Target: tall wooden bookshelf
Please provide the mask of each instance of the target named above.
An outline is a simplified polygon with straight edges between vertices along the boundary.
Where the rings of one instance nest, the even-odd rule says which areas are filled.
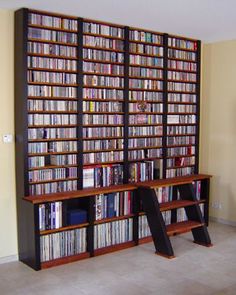
[[[162,33],[75,17],[46,12],[24,9],[20,9],[15,14],[15,111],[17,200],[19,253],[20,260],[37,270],[133,246],[151,239],[151,235],[139,196],[136,192],[140,183],[157,179],[198,173],[199,102],[200,78],[200,41],[172,36]],[[208,205],[209,183],[202,181],[202,204],[206,222],[208,217]],[[177,221],[177,211],[173,209],[165,218],[166,222]]]

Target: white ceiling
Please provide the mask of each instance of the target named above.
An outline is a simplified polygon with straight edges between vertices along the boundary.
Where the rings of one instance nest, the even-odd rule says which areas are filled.
[[[76,16],[89,18],[111,22],[120,24],[149,29],[157,31],[186,36],[199,39],[205,42],[211,42],[236,39],[236,0],[59,0],[0,0],[0,8],[7,9],[18,9],[24,7],[62,13]]]

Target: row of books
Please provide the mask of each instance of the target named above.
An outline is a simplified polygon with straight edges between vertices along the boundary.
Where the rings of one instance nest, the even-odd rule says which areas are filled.
[[[174,58],[181,59],[185,60],[196,61],[196,57],[197,57],[195,52],[191,52],[179,50],[173,49],[168,49],[168,58]]]
[[[168,112],[181,112],[185,113],[187,112],[192,113],[196,113],[196,105],[186,105],[188,104],[184,105],[172,104],[168,104]]]
[[[117,162],[123,161],[124,158],[123,151],[110,151],[106,152],[95,152],[84,153],[83,156],[83,160],[84,164],[94,164],[98,163],[115,162],[119,161]]]
[[[83,32],[85,33],[89,33],[101,35],[105,35],[114,37],[123,38],[124,36],[124,29],[118,27],[114,27],[109,25],[104,25],[96,23],[90,22],[84,22],[83,25]]]
[[[188,114],[184,115],[167,115],[167,123],[170,124],[179,124],[183,123],[185,124],[189,123],[190,124],[194,123],[195,125],[196,121],[196,115],[193,115]]]
[[[122,192],[96,195],[95,198],[95,220],[101,220],[106,218],[110,218],[128,215],[132,213],[133,199],[133,193],[130,191],[126,191]]]
[[[91,75],[84,75],[83,77],[83,81],[84,85],[90,87],[95,86],[114,87],[119,87],[123,88],[124,86],[124,78],[116,77],[101,76]]]
[[[187,134],[191,134],[196,133],[196,126],[179,126],[173,125],[175,126],[167,126],[167,134],[170,135]]]
[[[133,136],[131,137],[138,136],[149,136],[153,135],[160,136],[163,134],[163,126],[144,126],[140,127],[134,126],[133,127],[129,127],[129,136]]]
[[[195,51],[197,50],[197,43],[196,41],[192,41],[179,38],[171,37],[169,37],[168,40],[168,46],[173,47],[179,48],[192,50]]]
[[[162,44],[163,42],[163,37],[154,33],[141,31],[135,30],[130,30],[129,35],[130,41],[137,41],[150,43],[157,44]]]
[[[102,187],[115,185],[122,184],[123,182],[123,165],[117,164],[110,164],[108,165],[99,165],[92,167],[88,167],[83,169],[83,188],[94,187]]]
[[[156,90],[162,90],[163,88],[163,82],[161,81],[153,80],[133,79],[129,79],[129,86],[131,89],[134,88],[139,88],[145,90],[143,89]]]
[[[71,165],[76,165],[77,163],[77,154],[70,154],[66,155],[59,155],[39,156],[30,156],[28,159],[29,170],[30,169],[38,170],[36,168],[40,169],[41,168],[46,166],[47,165],[54,165],[58,166]]]
[[[194,165],[195,163],[195,157],[174,157],[176,158],[168,159],[167,160],[167,168],[177,167],[190,165]]]
[[[186,136],[182,137],[167,137],[167,143],[168,147],[170,145],[184,145],[195,144],[196,142],[196,137],[194,136]]]
[[[76,74],[48,72],[31,70],[28,70],[27,73],[27,79],[30,84],[30,82],[39,83],[43,83],[66,84],[77,84],[77,76]]]
[[[158,102],[156,103],[136,102],[138,103],[129,103],[129,112],[144,112],[142,111],[149,112],[163,112],[163,104]]]
[[[90,36],[84,35],[83,38],[83,46],[100,47],[98,48],[106,49],[110,49],[123,51],[124,49],[124,41],[113,39],[101,37],[94,36]]]
[[[28,143],[28,152],[31,153],[45,153],[64,152],[73,152],[77,151],[77,141],[56,141],[52,142],[44,142]]]
[[[27,101],[27,105],[28,111],[69,111],[67,112],[73,111],[77,112],[77,103],[76,101],[58,100],[40,100],[34,99],[36,100],[28,99]]]
[[[61,45],[44,43],[29,41],[27,43],[27,50],[28,54],[38,55],[36,54],[45,55],[52,55],[56,57],[71,58],[77,59],[77,48],[72,46]]]
[[[122,112],[123,110],[123,103],[121,102],[115,102],[117,101],[111,102],[106,102],[88,101],[83,101],[83,111],[98,112]]]
[[[38,184],[30,184],[29,187],[29,194],[32,195],[38,195],[54,193],[70,191],[75,190],[77,190],[77,180],[68,180],[64,181],[59,181],[46,183]]]
[[[95,225],[94,230],[94,249],[97,249],[127,242],[133,240],[133,218],[128,218],[130,219],[126,219],[107,223]]]
[[[172,82],[168,82],[168,91],[178,91],[191,92],[195,92],[196,90],[196,84],[184,83]]]
[[[180,168],[172,168],[167,169],[166,174],[166,178],[171,178],[180,176],[184,176],[194,174],[194,167],[184,167]]]
[[[85,128],[84,126],[83,131],[83,139],[95,138],[99,139],[107,137],[123,137],[124,132],[123,134],[124,128],[122,127],[108,127],[110,128],[104,127],[95,128],[93,127],[89,127]]]
[[[75,87],[62,87],[58,86],[34,85],[28,85],[28,96],[39,97],[55,97],[72,98],[76,98],[77,96],[77,88]]]
[[[87,141],[83,141],[83,150],[86,151],[97,150],[97,151],[101,150],[112,149],[114,150],[119,149],[123,149],[123,139],[111,139],[107,140],[101,140]]]
[[[77,115],[69,114],[28,114],[28,124],[29,126],[36,125],[72,125],[77,123]]]
[[[28,16],[28,23],[33,25],[37,25],[50,27],[55,28],[69,30],[77,31],[78,24],[77,20],[73,19],[65,18],[64,17],[52,16],[45,15],[34,13],[29,13]]]
[[[173,156],[190,155],[194,155],[196,150],[195,146],[189,146],[185,147],[181,147],[169,148],[167,150],[167,156]]]
[[[136,55],[130,54],[129,58],[131,66],[132,65],[148,66],[153,67],[163,67],[163,58],[156,57],[152,57],[146,56]]]
[[[157,115],[137,114],[135,115],[129,115],[129,124],[155,124],[159,123],[160,125],[162,122],[162,115]]]
[[[141,215],[143,216],[139,216],[138,223],[139,221],[139,228],[138,226],[139,231],[138,236],[140,239],[143,238],[150,236],[151,236],[151,234],[147,219],[146,215]]]
[[[102,114],[92,115],[84,114],[83,117],[83,123],[84,125],[93,124],[103,124],[107,125],[108,124],[123,124],[123,115],[115,115],[117,114],[111,115],[104,114],[100,113]]]
[[[77,62],[78,61],[69,59],[53,58],[44,57],[34,56],[28,56],[27,59],[27,64],[28,68],[37,68],[54,70],[69,71],[77,71]]]
[[[129,91],[129,99],[130,101],[134,100],[143,101],[149,101],[162,102],[163,100],[163,93],[161,92],[155,92],[145,91],[139,90],[141,91]]]
[[[189,94],[173,93],[168,93],[168,101],[169,103],[174,102],[181,102],[179,103],[184,102],[184,103],[188,102],[191,103],[195,103],[197,102],[197,98],[196,94]]]
[[[37,170],[29,171],[28,175],[28,179],[30,183],[34,182],[38,182],[54,180],[60,179],[71,178],[77,178],[77,167],[68,167],[66,168],[57,168],[49,169]]]
[[[129,74],[132,78],[132,76],[146,78],[151,78],[162,79],[163,77],[163,70],[159,69],[152,68],[132,67],[133,66],[129,67]]]
[[[83,71],[85,72],[96,73],[101,74],[99,73],[110,75],[124,75],[124,66],[111,64],[105,64],[93,62],[85,62],[84,60],[83,65]]]
[[[40,238],[40,257],[41,262],[49,261],[60,258],[74,255],[86,252],[87,243],[86,242],[86,228],[77,229],[55,233],[47,235],[42,235]]]
[[[144,181],[153,180],[154,176],[154,161],[144,161],[142,162],[130,163],[129,168],[129,182],[135,182]]]
[[[171,69],[176,70],[190,71],[197,72],[197,63],[184,61],[178,60],[168,60],[168,69],[171,70]]]
[[[86,99],[86,98],[93,99],[111,99],[115,101],[118,100],[123,100],[124,96],[124,92],[123,90],[111,89],[102,89],[88,88],[84,87],[83,90],[83,98]]]
[[[159,56],[159,57],[163,56],[163,47],[150,45],[144,44],[134,43],[130,43],[129,46],[129,51],[132,53],[138,53],[142,54],[151,55]]]
[[[45,139],[72,138],[76,138],[77,136],[77,132],[76,128],[29,128],[28,131],[28,138],[29,140],[38,139]]]
[[[37,28],[33,28],[29,27],[28,30],[28,38],[31,39],[41,40],[57,42],[61,42],[70,44],[77,45],[77,34],[73,33],[64,32],[42,29]]]
[[[146,147],[145,148],[141,150],[139,149],[137,150],[133,150],[128,152],[128,159],[131,160],[143,160],[147,159],[158,158],[162,157],[162,149],[160,148],[148,149],[150,148]]]
[[[39,230],[41,231],[53,229],[57,229],[61,227],[62,227],[62,202],[60,201],[56,202],[54,202],[42,204],[39,204]]]
[[[194,73],[181,72],[173,71],[168,71],[168,79],[173,80],[180,80],[187,81],[196,82],[197,78],[197,75]]]
[[[124,63],[124,55],[123,53],[108,51],[94,49],[84,48],[83,51],[83,59],[86,60],[92,60],[97,62],[99,61],[115,63],[120,63],[120,64]]]
[[[129,148],[140,147],[144,147],[161,146],[162,144],[162,138],[160,137],[158,138],[139,138],[129,139],[128,142],[128,146]]]

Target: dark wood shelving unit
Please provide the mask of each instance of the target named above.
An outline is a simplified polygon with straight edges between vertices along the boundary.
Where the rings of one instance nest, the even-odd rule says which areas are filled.
[[[158,32],[70,16],[24,8],[15,12],[15,115],[16,149],[17,201],[19,259],[36,270],[38,270],[111,252],[152,241],[151,233],[146,216],[149,212],[143,210],[138,190],[155,190],[160,187],[173,187],[173,199],[160,204],[160,213],[171,211],[171,225],[166,224],[167,234],[176,234],[203,226],[204,220],[199,221],[194,220],[177,222],[177,209],[201,207],[206,225],[208,221],[209,191],[209,176],[198,174],[200,97],[200,41]],[[198,200],[178,200],[175,186],[191,185],[198,182],[200,188]],[[115,241],[108,235],[111,245],[98,244],[97,235],[109,226],[115,225],[127,239],[120,241],[117,237]],[[74,252],[61,254],[66,257],[59,257],[59,250],[64,250],[63,241],[71,242],[80,241],[74,247]],[[110,211],[106,209],[107,216],[97,220],[99,203],[107,201],[111,206]],[[70,224],[71,214],[85,214],[86,218],[81,222]],[[171,123],[168,116],[183,116],[177,123]],[[195,157],[194,165],[185,163],[184,158]],[[170,148],[176,148],[175,156],[167,156]],[[53,256],[48,252],[49,244],[54,246]],[[196,150],[191,155],[185,150],[192,147]],[[181,165],[175,163],[175,158],[183,158]],[[166,164],[173,159],[173,165]],[[108,215],[118,210],[114,216]],[[196,238],[197,243],[203,242]],[[52,31],[55,35],[52,39]]]

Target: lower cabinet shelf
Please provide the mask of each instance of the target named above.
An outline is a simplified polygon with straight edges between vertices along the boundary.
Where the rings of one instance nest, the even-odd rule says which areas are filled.
[[[85,253],[82,253],[75,255],[59,258],[57,259],[44,262],[41,263],[41,269],[45,269],[56,266],[68,263],[73,262],[80,260],[85,259],[90,257],[90,254],[87,252],[83,252]]]
[[[119,244],[106,247],[101,248],[94,250],[94,256],[97,256],[102,255],[108,253],[114,252],[120,250],[132,247],[136,245],[134,241],[130,241],[128,242],[127,242]]]
[[[195,228],[200,227],[204,225],[204,223],[202,223],[194,221],[188,220],[189,221],[184,221],[171,224],[166,226],[168,236],[171,236],[183,233],[188,232]]]

